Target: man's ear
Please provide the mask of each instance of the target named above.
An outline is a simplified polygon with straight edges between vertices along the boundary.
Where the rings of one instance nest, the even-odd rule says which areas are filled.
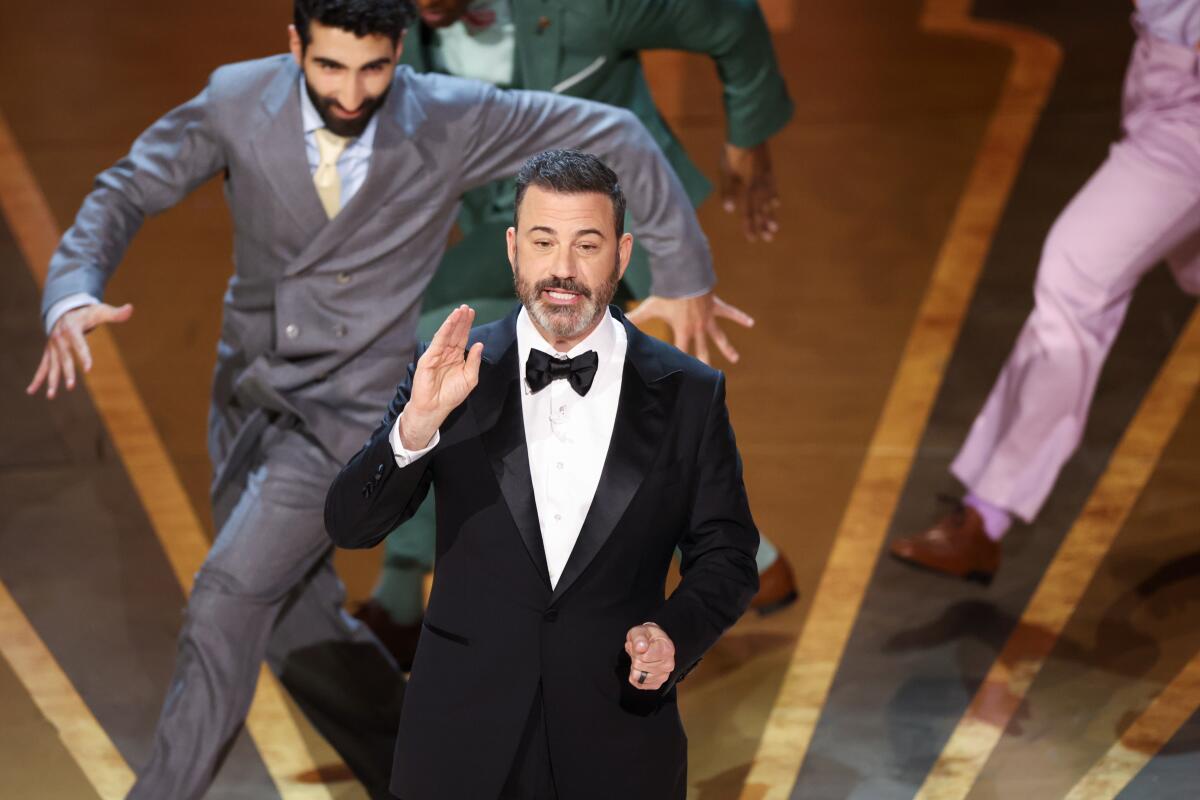
[[[506,231],[507,252],[510,263],[510,267],[515,275],[516,267],[516,231],[515,227],[509,227]]]
[[[622,278],[630,262],[633,245],[633,235],[627,232],[623,234],[618,244],[619,264],[619,273]]]
[[[297,65],[303,68],[303,53],[304,49],[303,42],[294,24],[289,24],[288,29],[289,49]]]

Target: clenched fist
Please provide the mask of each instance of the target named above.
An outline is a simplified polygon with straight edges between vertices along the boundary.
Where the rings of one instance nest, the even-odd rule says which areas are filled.
[[[631,660],[629,683],[640,690],[652,691],[660,689],[666,682],[675,668],[675,645],[663,629],[651,621],[630,629],[626,635],[625,650]]]

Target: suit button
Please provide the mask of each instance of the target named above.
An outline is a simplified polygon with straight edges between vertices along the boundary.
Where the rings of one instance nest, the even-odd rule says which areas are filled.
[[[295,339],[299,336],[300,330],[296,324],[288,324],[284,330],[285,334],[288,339]]]
[[[542,33],[551,26],[551,21],[549,17],[545,16],[540,16],[537,22],[537,33]]]
[[[348,272],[343,271],[338,273],[336,277],[336,282],[340,285],[345,285],[349,283],[351,279]]]
[[[551,608],[544,612],[543,619],[547,622],[555,622],[558,617],[558,613],[556,608]]]
[[[334,335],[339,338],[344,337],[347,333],[347,328],[344,324],[338,323],[334,325],[333,330]]]
[[[376,477],[381,478],[385,472],[385,468],[384,464],[380,463],[377,467],[375,473]]]
[[[362,498],[368,498],[371,496],[373,489],[373,485],[370,483],[363,485],[362,492]]]

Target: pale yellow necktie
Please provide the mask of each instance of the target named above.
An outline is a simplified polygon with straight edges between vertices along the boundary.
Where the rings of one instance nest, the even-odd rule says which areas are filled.
[[[315,130],[315,135],[319,153],[319,163],[313,177],[314,184],[319,198],[329,218],[335,218],[340,208],[341,181],[336,162],[350,140],[334,134],[325,128]]]

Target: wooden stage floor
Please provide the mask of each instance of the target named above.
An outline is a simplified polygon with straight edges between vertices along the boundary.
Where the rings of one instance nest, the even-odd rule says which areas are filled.
[[[744,358],[729,370],[729,397],[757,522],[795,565],[802,600],[779,614],[740,621],[681,688],[694,800],[970,798],[1194,798],[1200,770],[1200,406],[1200,322],[1163,268],[1144,281],[1104,372],[1084,442],[1035,525],[1017,525],[1005,542],[1005,564],[990,587],[951,581],[908,569],[883,556],[887,540],[929,523],[939,511],[935,494],[958,490],[946,469],[1028,312],[1040,244],[1057,213],[1099,163],[1117,132],[1121,78],[1133,39],[1127,0],[848,0],[838,3],[763,0],[798,113],[773,145],[783,203],[781,233],[772,244],[745,244],[736,221],[710,200],[700,212],[717,260],[721,295],[756,316],[757,327],[732,334]],[[221,299],[230,271],[230,228],[219,186],[211,183],[142,229],[105,299],[135,304],[133,321],[94,337],[98,366],[84,389],[49,403],[23,395],[42,345],[37,290],[49,253],[98,171],[112,163],[153,118],[197,92],[214,66],[283,49],[289,2],[64,2],[6,7],[0,41],[0,455],[0,798],[119,798],[146,754],[172,663],[185,595],[210,533],[204,428]],[[365,798],[354,782],[319,779],[335,755],[268,678],[212,798]],[[702,57],[656,51],[645,58],[662,110],[706,174],[715,175],[724,126],[715,73]],[[380,554],[338,555],[352,601],[369,594]]]

